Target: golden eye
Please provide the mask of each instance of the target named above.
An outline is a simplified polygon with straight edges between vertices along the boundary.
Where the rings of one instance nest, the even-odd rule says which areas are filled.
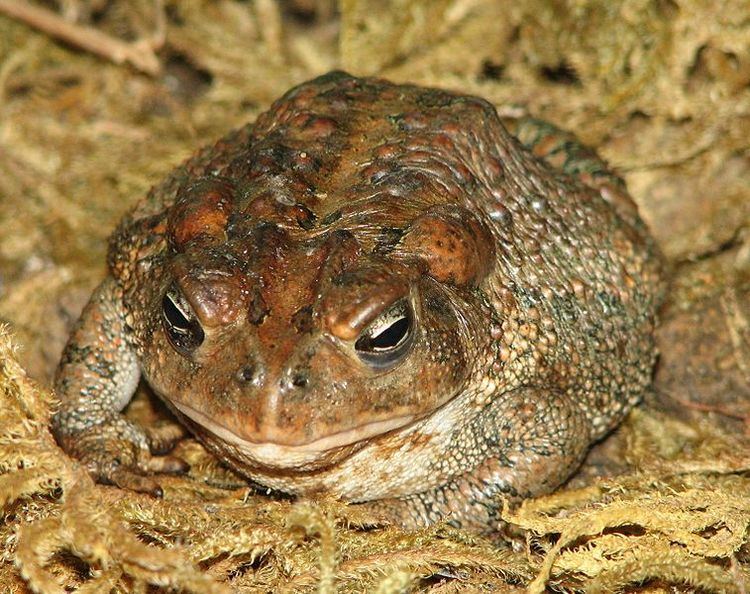
[[[386,368],[395,365],[406,355],[412,342],[414,318],[411,308],[405,299],[401,299],[388,309],[379,315],[359,336],[355,344],[355,349],[359,357],[366,363],[376,368]]]
[[[162,300],[162,321],[169,340],[173,347],[181,354],[188,356],[203,342],[205,335],[198,319],[187,301],[176,286],[172,285],[165,294]]]

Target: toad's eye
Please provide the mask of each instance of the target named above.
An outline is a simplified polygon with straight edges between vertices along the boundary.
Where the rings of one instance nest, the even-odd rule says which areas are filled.
[[[165,330],[172,346],[183,355],[188,356],[204,341],[204,332],[195,314],[187,301],[179,290],[175,286],[171,286],[164,295],[162,302],[162,319]]]
[[[382,369],[394,366],[405,356],[411,345],[414,333],[413,328],[414,315],[406,299],[401,299],[377,317],[360,335],[355,344],[355,350],[362,361],[375,368]]]

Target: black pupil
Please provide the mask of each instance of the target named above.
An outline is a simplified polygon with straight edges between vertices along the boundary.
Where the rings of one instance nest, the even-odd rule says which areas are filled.
[[[403,360],[408,352],[413,341],[414,333],[412,329],[414,318],[411,310],[406,302],[402,300],[383,313],[380,318],[361,334],[354,346],[359,358],[375,370],[387,370]]]
[[[370,346],[375,350],[383,350],[392,348],[396,346],[401,342],[408,332],[410,323],[408,317],[402,317],[394,322],[386,329],[376,336],[371,337],[370,342]]]
[[[191,325],[189,320],[184,315],[176,305],[171,296],[165,294],[163,301],[163,309],[165,317],[173,330],[180,332],[187,333],[189,330]]]
[[[185,356],[189,356],[197,347],[201,345],[205,337],[204,332],[197,318],[188,305],[181,305],[182,301],[178,292],[168,291],[163,298],[162,302],[163,316],[163,321],[168,338],[173,347]]]

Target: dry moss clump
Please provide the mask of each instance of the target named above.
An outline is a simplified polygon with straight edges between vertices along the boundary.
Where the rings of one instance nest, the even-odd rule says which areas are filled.
[[[339,0],[220,0],[65,0],[28,0],[129,44],[156,39],[158,73],[144,74],[64,45],[17,21],[0,16],[0,318],[10,323],[0,342],[0,592],[273,592],[532,591],[745,592],[750,582],[748,445],[746,435],[750,413],[750,8],[746,1],[656,0],[532,0],[516,3],[487,0]],[[622,173],[670,263],[673,283],[658,336],[662,359],[655,379],[656,397],[593,454],[566,490],[504,510],[509,532],[495,543],[443,526],[406,534],[353,507],[327,500],[297,502],[255,490],[219,464],[191,439],[180,444],[178,453],[192,463],[190,476],[165,478],[161,501],[92,483],[87,474],[59,450],[46,428],[54,400],[46,388],[71,324],[104,269],[106,238],[120,216],[173,166],[199,146],[252,119],[288,87],[336,67],[483,95],[507,113],[528,112],[573,131],[600,151]],[[131,404],[131,414],[151,417],[143,398]],[[609,462],[599,465],[600,448]]]

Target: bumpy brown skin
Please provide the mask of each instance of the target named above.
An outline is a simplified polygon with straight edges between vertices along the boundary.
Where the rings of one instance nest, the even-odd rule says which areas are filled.
[[[96,291],[65,351],[55,386],[63,403],[52,424],[61,446],[85,462],[98,479],[145,491],[159,491],[152,471],[183,471],[184,465],[176,457],[157,457],[180,433],[136,427],[121,416],[141,373],[187,427],[224,461],[258,483],[293,494],[327,491],[353,502],[366,502],[408,528],[428,524],[448,514],[454,524],[481,530],[495,527],[502,496],[525,497],[554,489],[577,467],[590,444],[616,425],[649,384],[655,354],[652,333],[660,291],[658,254],[620,180],[574,139],[539,121],[508,122],[527,147],[511,136],[487,101],[442,91],[332,73],[292,89],[257,120],[198,153],[151,192],[121,224],[111,241],[110,275]],[[368,361],[356,342],[363,333],[388,326],[395,303],[410,311],[407,338],[399,346]],[[169,308],[167,292],[184,317]]]

